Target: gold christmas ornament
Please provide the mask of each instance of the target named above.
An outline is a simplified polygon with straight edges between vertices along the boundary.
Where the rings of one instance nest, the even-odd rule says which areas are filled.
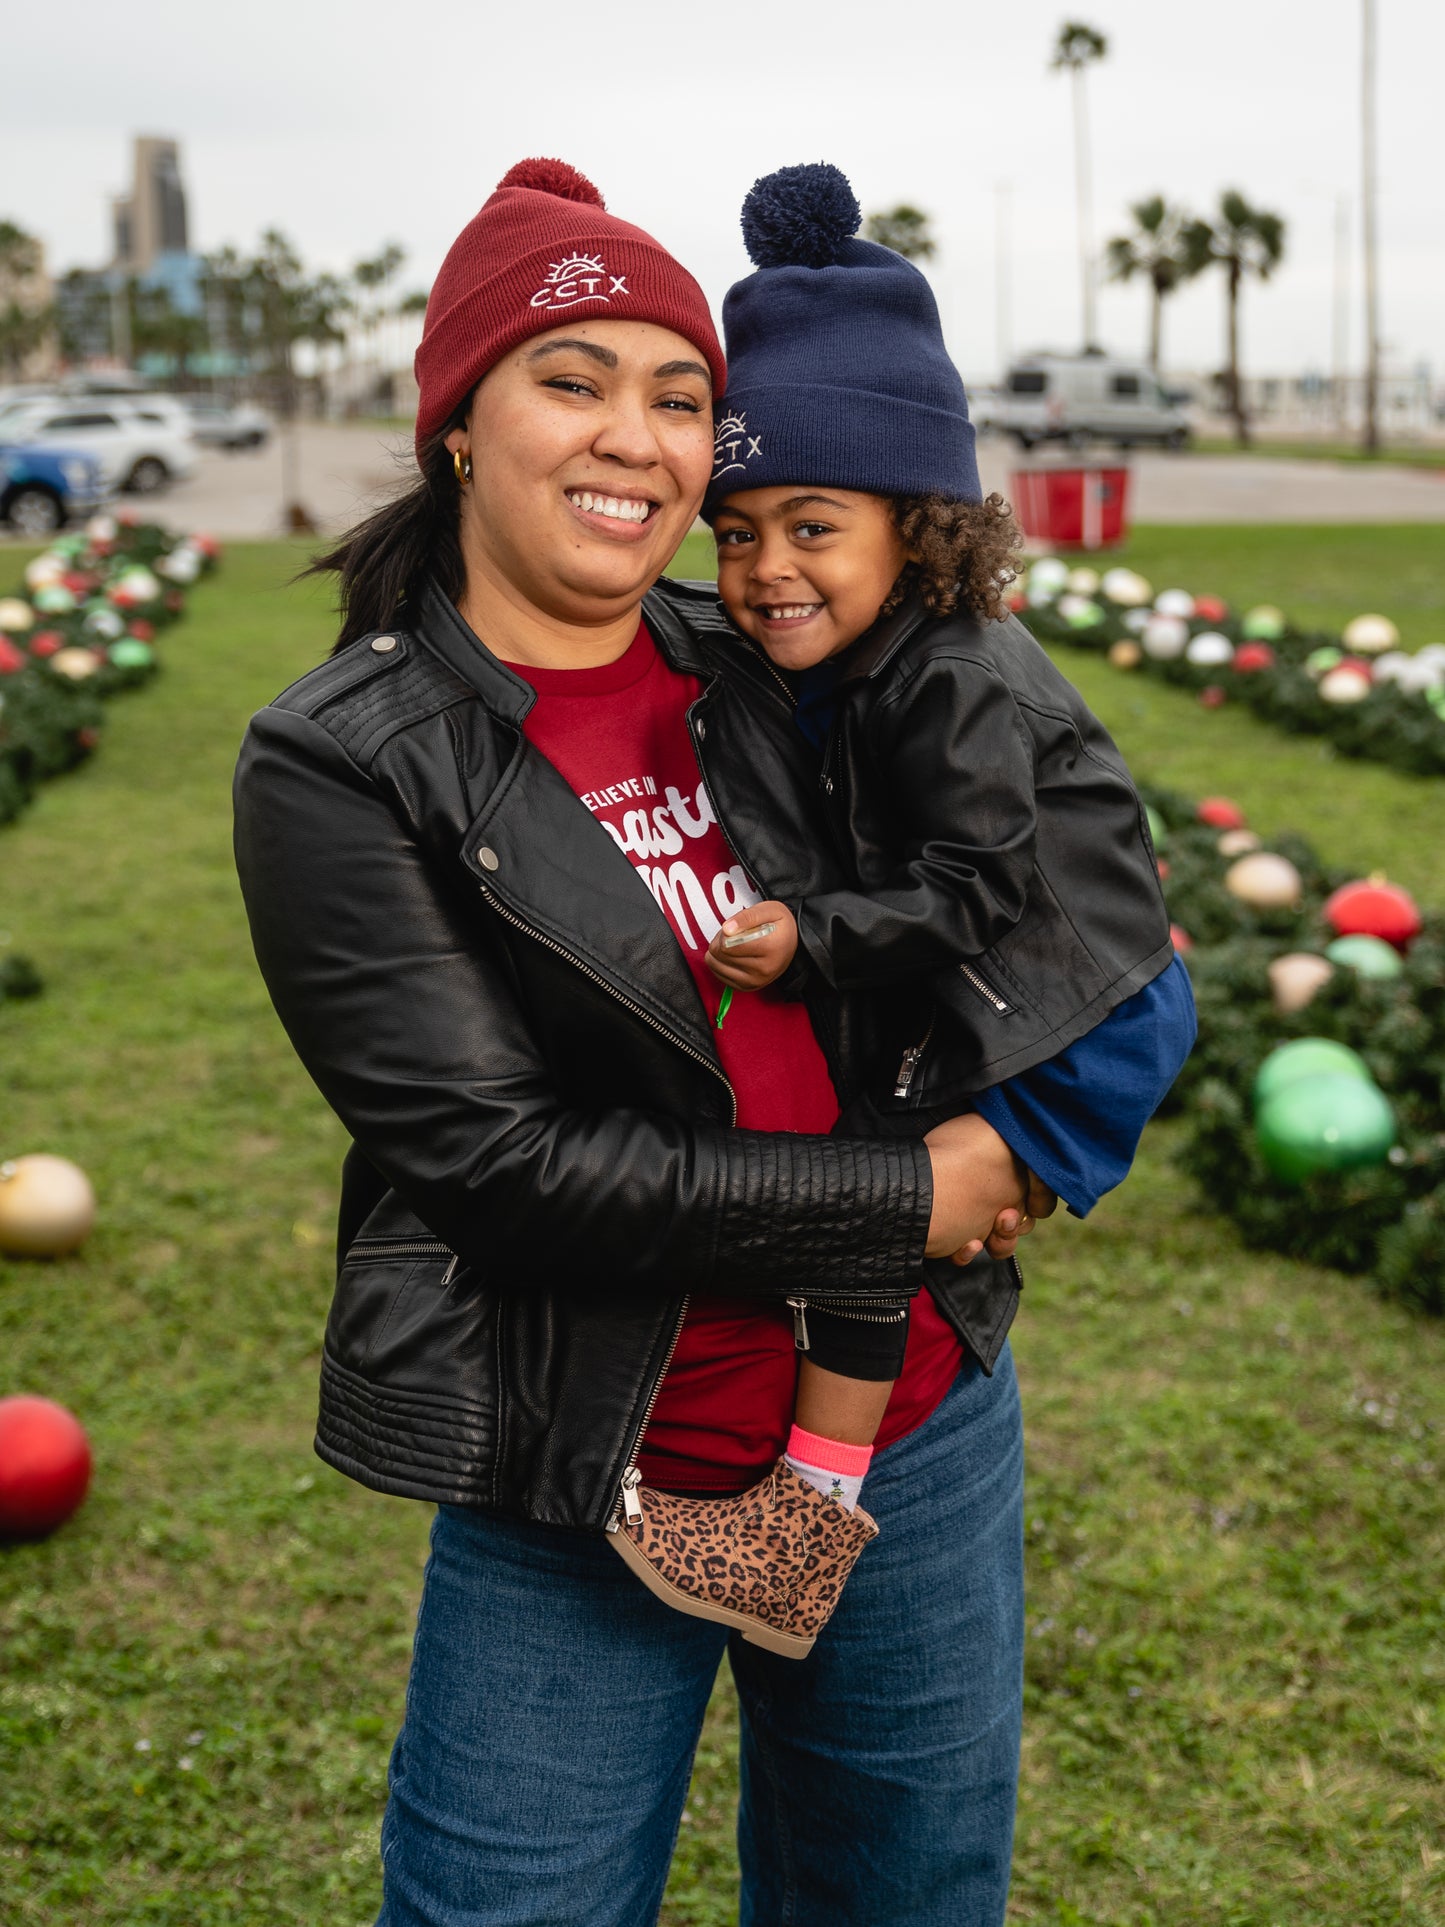
[[[86,1174],[70,1160],[38,1152],[0,1164],[0,1251],[15,1257],[60,1257],[76,1250],[91,1232],[96,1214],[96,1198]]]
[[[1131,670],[1137,668],[1142,659],[1143,652],[1138,642],[1128,639],[1120,639],[1110,646],[1107,658],[1110,664],[1119,670]]]
[[[1299,902],[1303,887],[1299,872],[1290,861],[1276,854],[1260,851],[1240,857],[1225,874],[1225,886],[1236,899],[1256,909],[1293,907]]]

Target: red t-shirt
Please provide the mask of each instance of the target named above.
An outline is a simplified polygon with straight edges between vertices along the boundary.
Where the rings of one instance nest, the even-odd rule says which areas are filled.
[[[551,670],[511,665],[538,693],[523,729],[628,857],[674,931],[709,1016],[715,1015],[722,987],[706,968],[705,950],[725,918],[761,898],[716,824],[687,729],[686,710],[702,694],[698,680],[670,669],[644,626],[618,660],[595,669]],[[737,1490],[764,1474],[782,1451],[791,1419],[797,1367],[790,1312],[759,1300],[694,1296],[644,1437],[640,1463],[647,1483],[678,1490]],[[839,1109],[824,1057],[802,1004],[769,991],[736,994],[714,1044],[736,1096],[740,1128],[827,1134]],[[961,1361],[961,1344],[925,1292],[915,1298],[905,1367],[892,1395],[877,1443],[888,1444],[920,1425],[950,1388]]]

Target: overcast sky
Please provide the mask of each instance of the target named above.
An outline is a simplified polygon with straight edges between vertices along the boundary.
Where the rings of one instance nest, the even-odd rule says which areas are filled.
[[[941,251],[931,271],[955,356],[970,374],[994,374],[999,354],[996,227],[1001,185],[1009,215],[1008,348],[1077,344],[1080,332],[1069,81],[1047,71],[1052,39],[1063,17],[1082,17],[1109,36],[1109,58],[1089,74],[1098,236],[1119,231],[1128,203],[1157,190],[1206,212],[1226,185],[1288,218],[1287,261],[1272,284],[1245,297],[1245,362],[1258,372],[1330,369],[1337,197],[1348,196],[1351,238],[1350,365],[1362,345],[1358,243],[1360,0],[910,0],[733,0],[726,6],[538,0],[499,8],[488,0],[257,0],[217,9],[186,0],[79,1],[61,9],[18,7],[8,16],[0,157],[0,213],[43,236],[53,268],[101,264],[108,254],[108,194],[128,185],[131,135],[149,131],[181,140],[194,246],[249,245],[265,225],[281,225],[312,265],[344,268],[391,237],[408,249],[407,283],[426,286],[449,242],[510,164],[527,153],[560,154],[595,179],[613,211],[655,232],[698,273],[714,302],[746,267],[736,213],[753,178],[781,164],[827,158],[845,168],[865,209],[911,199],[932,213]],[[1445,7],[1437,0],[1379,0],[1382,325],[1392,365],[1445,364],[1445,197],[1440,190],[1440,90],[1445,78]],[[1180,369],[1217,367],[1222,343],[1223,279],[1215,273],[1169,305],[1165,359]],[[1145,343],[1146,299],[1139,285],[1103,292],[1100,329],[1109,347],[1134,353]]]

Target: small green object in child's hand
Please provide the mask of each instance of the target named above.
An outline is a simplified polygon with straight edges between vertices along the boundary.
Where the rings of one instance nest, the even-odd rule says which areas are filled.
[[[715,1020],[715,1028],[720,1031],[732,1001],[733,995],[733,986],[725,986],[721,995]]]

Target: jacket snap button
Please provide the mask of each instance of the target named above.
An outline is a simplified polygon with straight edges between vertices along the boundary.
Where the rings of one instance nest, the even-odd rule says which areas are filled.
[[[500,860],[495,851],[488,846],[482,844],[477,851],[478,862],[489,872],[495,872],[499,867]]]
[[[397,645],[396,637],[389,635],[382,635],[373,639],[370,646],[374,653],[387,653],[396,649]]]

